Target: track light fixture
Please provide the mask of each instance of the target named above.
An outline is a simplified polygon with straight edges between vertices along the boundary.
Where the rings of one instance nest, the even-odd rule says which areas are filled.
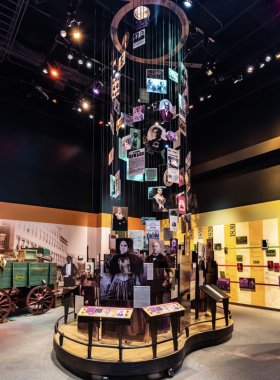
[[[75,21],[71,23],[71,29],[73,33],[73,35],[75,39],[79,39],[81,36],[79,28],[79,23],[76,21]]]
[[[42,66],[42,71],[44,74],[48,74],[49,70],[48,63],[46,62],[44,62]]]
[[[86,66],[87,68],[91,68],[92,66],[92,61],[91,60],[87,60],[86,62]]]
[[[90,119],[93,119],[93,115],[91,113],[89,116]]]
[[[56,67],[52,67],[51,71],[51,75],[56,78],[57,78],[59,74],[58,75],[58,71]]]
[[[276,49],[275,55],[276,59],[279,59],[280,57],[280,49]]]
[[[193,109],[194,107],[193,103],[191,102],[189,105],[189,109]]]
[[[212,97],[210,96],[212,96],[210,92],[208,91],[206,94],[206,96],[208,99]]]
[[[84,101],[83,102],[82,106],[83,104],[83,108],[87,109],[89,105],[88,106],[88,102]]]
[[[272,58],[272,55],[269,53],[267,53],[265,57],[265,61],[268,62],[270,62]]]
[[[98,95],[99,94],[102,87],[103,87],[103,83],[100,81],[96,81],[93,87],[93,92]]]
[[[78,107],[77,110],[78,112],[82,112],[82,111],[81,107]]]
[[[67,53],[67,56],[69,60],[72,60],[74,57],[73,51],[71,50],[70,49]]]
[[[248,73],[252,73],[254,70],[254,65],[251,64],[247,66],[247,71]]]
[[[259,68],[263,68],[265,66],[265,62],[261,61],[263,60],[259,60],[257,61]]]
[[[121,71],[116,71],[115,74],[115,78],[117,78],[121,75],[120,72]]]
[[[202,95],[201,96],[200,94],[199,99],[202,103],[205,99],[206,98]]]
[[[83,64],[84,60],[84,58],[83,57],[79,57],[78,60],[78,64],[81,65]]]
[[[63,38],[64,38],[68,35],[67,34],[66,30],[61,30],[60,33]]]
[[[241,74],[237,72],[237,73],[232,76],[232,79],[234,83],[235,84],[243,80],[243,78],[242,74]]]

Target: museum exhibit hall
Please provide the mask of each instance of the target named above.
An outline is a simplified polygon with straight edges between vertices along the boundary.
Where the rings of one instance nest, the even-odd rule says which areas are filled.
[[[0,380],[38,380],[156,380],[173,378],[179,380],[279,380],[280,376],[280,92],[280,0],[0,0],[0,365]]]

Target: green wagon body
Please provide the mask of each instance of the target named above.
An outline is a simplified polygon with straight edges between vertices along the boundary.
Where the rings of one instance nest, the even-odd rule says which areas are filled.
[[[57,263],[31,262],[8,262],[4,270],[0,269],[0,289],[28,287],[32,287],[42,285],[44,284],[49,285],[53,285],[56,283],[57,269]]]

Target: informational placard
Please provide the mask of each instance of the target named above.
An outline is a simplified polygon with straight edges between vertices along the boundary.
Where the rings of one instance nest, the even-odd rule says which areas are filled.
[[[128,153],[129,165],[129,176],[133,176],[146,173],[145,172],[145,148],[142,148],[142,149],[131,151]]]
[[[176,83],[178,83],[178,73],[173,70],[170,68],[169,67],[168,74],[169,79],[170,79]]]
[[[134,286],[134,308],[141,308],[145,307],[150,306],[150,286]]]
[[[135,175],[131,176],[129,176],[129,161],[127,158],[127,169],[126,178],[127,180],[131,180],[141,182],[145,181],[144,180],[144,175],[142,174]]]
[[[129,238],[132,238],[133,240],[133,249],[144,249],[144,231],[142,230],[129,230]]]
[[[171,241],[169,240],[173,238],[173,231],[170,231],[170,228],[166,227],[164,227],[163,230],[163,240],[166,241]]]
[[[147,239],[160,239],[160,220],[146,220],[146,235]]]
[[[133,35],[133,49],[134,49],[144,44],[145,44],[145,29],[140,30],[142,31],[137,32],[134,34]]]
[[[75,295],[75,312],[77,315],[82,307],[83,307],[84,303],[84,296]]]
[[[162,304],[146,307],[142,307],[143,311],[149,316],[151,317],[154,316],[161,315],[178,312],[181,311],[185,311],[185,308],[177,302],[174,302],[170,303]]]
[[[142,217],[142,225],[146,225],[146,221],[149,220],[156,220],[156,217]]]
[[[168,182],[171,182],[179,184],[179,153],[177,150],[170,148],[168,148],[167,151],[167,158],[168,162],[167,165],[168,175],[168,179],[167,177]]]
[[[78,313],[78,317],[82,316],[87,317],[102,317],[116,319],[120,318],[123,319],[131,319],[133,311],[133,308],[128,308],[106,307],[82,307]]]
[[[145,181],[157,181],[157,168],[146,168],[145,171]]]
[[[176,216],[170,215],[170,231],[178,231],[178,217]]]
[[[147,269],[147,280],[153,280],[153,263],[144,263],[144,267],[145,265]]]
[[[123,121],[122,115],[117,121],[116,124],[116,129],[117,133],[118,131],[122,125]]]
[[[111,82],[111,86],[112,94],[111,92],[112,99],[113,99],[118,96],[119,96],[120,92],[120,76],[114,78],[112,78]]]

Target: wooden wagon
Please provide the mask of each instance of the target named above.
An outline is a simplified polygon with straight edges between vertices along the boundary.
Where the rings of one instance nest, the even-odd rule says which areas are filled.
[[[17,261],[7,262],[7,263],[4,269],[0,269],[0,324],[9,314],[9,313],[19,307],[27,306],[29,312],[35,315],[45,314],[51,308],[54,299],[52,290],[50,289],[48,285],[56,285],[57,268],[57,264],[50,262],[38,262],[37,257],[37,252],[38,250],[29,250],[29,253],[32,257],[32,251],[34,255],[33,258],[28,258],[28,251],[25,250],[26,261],[23,259],[17,259]]]

